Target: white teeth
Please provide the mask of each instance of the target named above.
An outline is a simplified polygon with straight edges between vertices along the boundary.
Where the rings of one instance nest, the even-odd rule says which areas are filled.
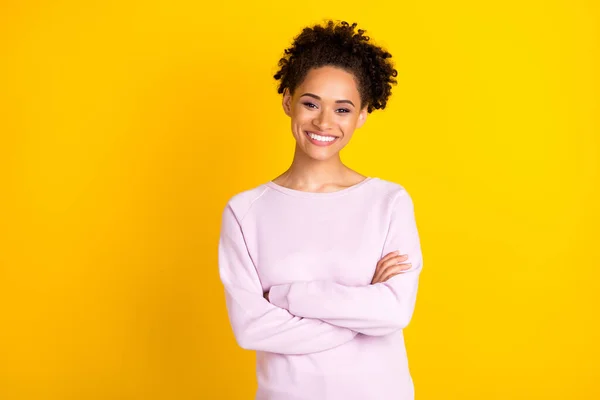
[[[335,137],[326,137],[317,135],[309,132],[308,135],[312,138],[319,141],[328,142],[335,140]]]

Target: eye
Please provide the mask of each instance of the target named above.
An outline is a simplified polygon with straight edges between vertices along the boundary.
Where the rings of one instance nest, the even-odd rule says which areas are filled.
[[[310,108],[317,108],[315,104],[309,102],[306,102],[302,103],[302,104]]]
[[[341,112],[339,113],[349,113],[350,111],[350,110],[346,108],[342,108],[337,110]]]

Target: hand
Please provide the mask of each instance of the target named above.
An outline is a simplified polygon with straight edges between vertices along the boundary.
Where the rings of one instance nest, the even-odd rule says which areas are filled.
[[[402,264],[401,262],[408,260],[408,255],[400,255],[396,252],[391,252],[379,260],[371,284],[373,284],[386,281],[390,278],[401,273],[409,269],[413,264],[407,263]]]
[[[269,291],[263,293],[263,297],[268,301],[269,301]]]

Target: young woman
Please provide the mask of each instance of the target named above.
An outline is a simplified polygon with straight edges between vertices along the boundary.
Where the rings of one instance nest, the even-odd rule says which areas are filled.
[[[387,51],[369,42],[364,30],[355,30],[356,24],[330,22],[307,28],[298,35],[279,62],[280,70],[275,74],[283,100],[283,110],[290,117],[292,133],[296,142],[294,158],[289,169],[277,177],[259,186],[234,195],[224,208],[218,252],[220,277],[224,286],[228,315],[237,342],[242,348],[257,351],[257,400],[409,400],[414,398],[413,382],[409,370],[402,329],[408,325],[415,306],[419,276],[423,262],[411,195],[400,184],[360,174],[343,164],[339,153],[374,109],[384,109],[397,75]]]

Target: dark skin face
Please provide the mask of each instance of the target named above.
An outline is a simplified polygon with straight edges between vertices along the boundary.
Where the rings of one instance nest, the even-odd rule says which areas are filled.
[[[304,80],[295,88],[293,96],[286,88],[283,98],[283,110],[291,119],[291,126],[293,135],[296,141],[296,154],[299,150],[303,155],[295,154],[303,164],[310,159],[317,161],[333,161],[328,167],[334,169],[339,162],[339,151],[348,144],[355,130],[363,125],[367,116],[367,107],[361,105],[360,95],[354,76],[350,73],[342,69],[330,66],[324,66],[309,71]],[[328,146],[316,146],[308,139],[307,132],[336,137],[335,142]]]

